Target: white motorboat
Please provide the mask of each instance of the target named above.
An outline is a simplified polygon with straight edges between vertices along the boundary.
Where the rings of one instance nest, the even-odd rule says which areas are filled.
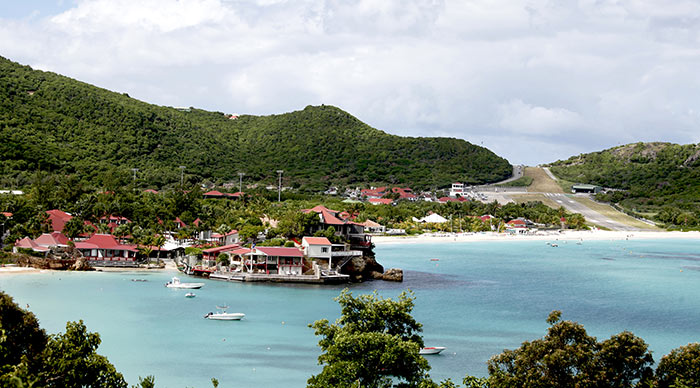
[[[203,284],[205,283],[182,283],[179,278],[175,277],[173,277],[171,281],[165,284],[165,286],[169,288],[190,289],[198,289],[205,285]]]
[[[204,318],[214,320],[240,320],[246,315],[243,313],[227,313],[228,306],[217,306],[218,312],[214,313],[210,312],[204,316]]]
[[[445,347],[424,347],[420,349],[419,354],[422,355],[427,355],[438,354],[447,348]]]
[[[185,297],[188,298],[193,298],[197,295],[191,292],[189,292],[185,294]]]

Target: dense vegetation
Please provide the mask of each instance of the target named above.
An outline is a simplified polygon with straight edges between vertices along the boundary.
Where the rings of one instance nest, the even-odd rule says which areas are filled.
[[[71,213],[75,218],[65,225],[64,233],[70,238],[83,233],[83,221],[90,221],[96,224],[102,216],[124,216],[133,222],[118,227],[113,234],[120,236],[131,236],[138,241],[139,237],[152,236],[165,230],[177,230],[173,222],[177,217],[189,226],[177,231],[182,238],[192,237],[199,230],[212,230],[224,233],[236,228],[244,239],[267,230],[267,238],[284,237],[301,237],[308,221],[299,210],[308,209],[320,204],[332,209],[355,215],[358,222],[370,219],[390,228],[399,228],[411,233],[421,233],[424,229],[448,231],[489,231],[492,225],[502,230],[505,222],[522,216],[538,223],[560,228],[561,218],[565,218],[565,227],[578,229],[585,228],[585,219],[579,214],[568,213],[563,208],[552,209],[539,202],[501,205],[494,202],[487,204],[473,201],[440,203],[432,202],[401,202],[396,206],[341,202],[341,198],[283,192],[282,202],[276,202],[278,193],[262,189],[252,190],[241,199],[204,199],[197,185],[187,190],[169,190],[156,194],[134,190],[130,185],[109,192],[95,193],[82,186],[56,180],[54,176],[47,176],[35,180],[24,195],[0,195],[0,212],[13,212],[13,218],[5,220],[0,213],[0,223],[9,233],[3,242],[12,245],[17,239],[27,236],[35,237],[49,229],[45,210],[58,209]],[[433,211],[453,221],[442,224],[418,224],[412,219],[426,216]],[[263,222],[266,218],[279,221],[277,227],[268,227]],[[483,221],[478,217],[487,214],[494,216],[493,220]],[[201,219],[197,227],[193,223],[197,218]]]
[[[558,161],[551,164],[551,171],[560,178],[574,182],[595,184],[619,190],[597,195],[599,200],[616,203],[632,213],[648,217],[666,224],[671,227],[690,229],[700,227],[700,145],[681,145],[666,143],[636,143],[573,157],[563,161]]]
[[[243,115],[233,121],[223,113],[193,109],[181,110],[153,105],[52,73],[33,70],[0,57],[0,187],[19,188],[27,186],[37,170],[70,177],[75,183],[111,190],[133,180],[132,168],[138,168],[137,183],[140,187],[160,188],[179,184],[183,165],[186,181],[190,183],[209,182],[213,183],[238,182],[237,172],[245,172],[248,183],[276,184],[276,170],[284,170],[284,184],[311,191],[318,191],[331,185],[398,184],[416,188],[443,187],[454,181],[480,183],[496,181],[511,176],[511,164],[490,151],[462,140],[447,138],[414,138],[394,136],[372,128],[340,109],[330,106],[309,106],[300,111],[270,116]]]

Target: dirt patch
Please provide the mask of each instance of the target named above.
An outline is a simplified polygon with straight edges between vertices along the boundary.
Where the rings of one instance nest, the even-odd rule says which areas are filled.
[[[563,193],[563,191],[559,184],[554,180],[545,172],[543,168],[537,167],[526,167],[524,171],[524,176],[533,178],[532,184],[528,188],[528,192],[538,192],[559,193]]]

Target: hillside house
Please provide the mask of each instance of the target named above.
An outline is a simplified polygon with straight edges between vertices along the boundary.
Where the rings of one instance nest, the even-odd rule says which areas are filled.
[[[349,217],[343,217],[339,211],[332,210],[320,205],[310,209],[305,209],[301,212],[308,213],[313,212],[319,215],[319,225],[311,230],[306,231],[307,234],[311,235],[320,230],[325,230],[329,227],[333,227],[336,231],[336,235],[341,237],[350,243],[352,249],[359,249],[363,250],[370,249],[371,245],[371,236],[365,235],[363,225],[354,221]]]

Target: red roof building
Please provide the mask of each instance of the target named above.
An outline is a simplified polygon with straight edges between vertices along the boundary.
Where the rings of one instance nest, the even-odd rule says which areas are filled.
[[[135,245],[126,245],[118,243],[114,236],[105,234],[95,234],[85,241],[75,243],[75,247],[80,250],[84,257],[88,259],[91,263],[98,262],[109,264],[127,264],[134,263],[136,259],[136,253],[139,251]]]
[[[11,218],[13,215],[13,213],[9,212],[0,212],[3,216],[7,218]]]
[[[50,233],[45,233],[35,239],[33,242],[40,246],[49,248],[50,247],[64,247],[68,246],[69,241],[67,237],[60,232],[54,232]]]
[[[63,211],[56,209],[46,211],[49,220],[51,224],[53,231],[62,232],[65,225],[71,218],[72,220],[72,215]]]
[[[310,209],[305,209],[301,211],[307,213],[314,212],[318,214],[320,221],[319,225],[315,229],[304,231],[311,236],[320,230],[325,230],[331,226],[336,230],[336,235],[344,238],[349,241],[351,245],[359,249],[369,248],[371,245],[371,236],[364,235],[364,226],[354,221],[350,218],[343,218],[342,212],[329,209],[320,205]]]
[[[296,248],[286,247],[257,247],[250,252],[244,255],[248,257],[246,263],[246,267],[254,271],[270,274],[276,274],[293,276],[302,275],[303,271],[303,252]]]

